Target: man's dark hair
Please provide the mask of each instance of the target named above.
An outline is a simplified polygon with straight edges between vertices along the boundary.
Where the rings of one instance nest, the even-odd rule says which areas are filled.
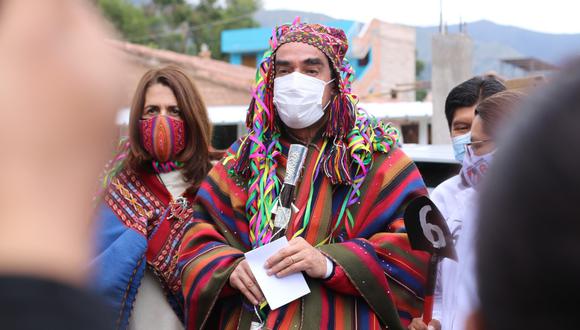
[[[450,130],[455,113],[457,109],[465,107],[471,107],[488,97],[499,92],[506,90],[506,87],[496,76],[490,75],[484,76],[476,76],[460,84],[452,89],[446,99],[445,106],[445,113],[448,124]]]
[[[504,138],[507,144],[497,153],[483,188],[476,240],[476,269],[484,328],[490,330],[517,329],[562,329],[577,328],[580,323],[578,296],[580,288],[580,174],[580,66],[579,62],[567,69],[548,89],[537,94],[522,107],[516,128]]]

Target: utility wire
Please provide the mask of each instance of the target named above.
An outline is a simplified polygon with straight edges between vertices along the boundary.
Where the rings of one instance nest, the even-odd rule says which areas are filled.
[[[185,29],[170,31],[160,33],[150,34],[146,36],[142,36],[137,38],[129,38],[135,42],[151,40],[160,37],[175,35],[181,33],[197,31],[202,29],[234,22],[244,19],[253,15],[253,13],[249,13],[242,15],[227,19],[220,20],[198,25],[190,26]]]

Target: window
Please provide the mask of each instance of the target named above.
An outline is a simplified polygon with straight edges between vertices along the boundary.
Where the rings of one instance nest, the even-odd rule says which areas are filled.
[[[416,123],[410,123],[408,124],[404,124],[401,126],[401,130],[403,137],[403,139],[404,143],[418,143],[419,139],[418,135],[419,133],[419,125]]]
[[[215,149],[222,150],[227,149],[236,141],[237,137],[237,125],[213,125],[213,132],[212,145]]]
[[[369,64],[370,58],[370,49],[365,56],[365,57],[358,60],[358,65],[361,67],[367,66]]]
[[[252,68],[256,68],[257,64],[256,59],[256,54],[244,54],[242,57],[242,65],[247,66]]]

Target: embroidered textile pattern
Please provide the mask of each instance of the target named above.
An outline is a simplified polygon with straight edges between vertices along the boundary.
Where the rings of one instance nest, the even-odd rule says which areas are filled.
[[[160,115],[144,120],[140,120],[140,128],[142,143],[146,151],[157,161],[163,163],[172,160],[185,148],[185,127],[183,121],[167,116]]]
[[[156,274],[165,280],[169,287],[165,288],[175,292],[179,290],[179,275],[174,271],[177,266],[177,252],[185,224],[191,217],[193,212],[185,196],[170,202],[168,206],[163,204],[136,175],[128,170],[124,170],[118,174],[109,187],[105,199],[108,205],[122,222],[128,227],[135,229],[148,239],[152,238],[159,230],[163,230],[163,242],[159,249],[152,254],[148,249],[147,263],[152,266]],[[164,222],[168,223],[161,229]]]

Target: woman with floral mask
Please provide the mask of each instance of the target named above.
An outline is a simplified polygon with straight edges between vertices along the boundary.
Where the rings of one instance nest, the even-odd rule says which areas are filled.
[[[496,137],[502,125],[511,115],[516,108],[521,99],[522,94],[510,91],[501,92],[485,100],[479,104],[475,111],[475,115],[470,134],[470,142],[465,145],[466,150],[461,171],[462,178],[469,187],[477,187],[484,176],[493,158],[496,148]]]
[[[448,318],[443,321],[443,329],[464,329],[468,318],[471,313],[478,305],[474,266],[475,262],[474,246],[476,223],[475,217],[477,213],[481,185],[485,183],[485,179],[488,169],[492,164],[494,155],[498,147],[498,138],[504,130],[522,101],[523,94],[511,91],[505,91],[497,94],[480,103],[476,110],[471,132],[471,142],[466,145],[466,151],[461,172],[462,177],[470,188],[457,197],[462,203],[457,210],[457,217],[462,220],[462,236],[456,243],[456,248],[459,260],[455,274],[450,274],[452,282],[445,280],[448,285],[442,289],[444,294],[449,291],[454,312],[448,314]]]
[[[115,160],[110,164],[105,179],[105,189],[97,220],[99,244],[95,261],[97,288],[116,310],[118,317],[117,324],[119,328],[144,329],[183,329],[180,272],[176,254],[185,224],[190,221],[193,211],[191,207],[199,184],[211,167],[210,160],[210,144],[211,130],[205,106],[196,88],[183,71],[172,66],[148,71],[139,82],[131,108],[129,128],[129,138]]]

